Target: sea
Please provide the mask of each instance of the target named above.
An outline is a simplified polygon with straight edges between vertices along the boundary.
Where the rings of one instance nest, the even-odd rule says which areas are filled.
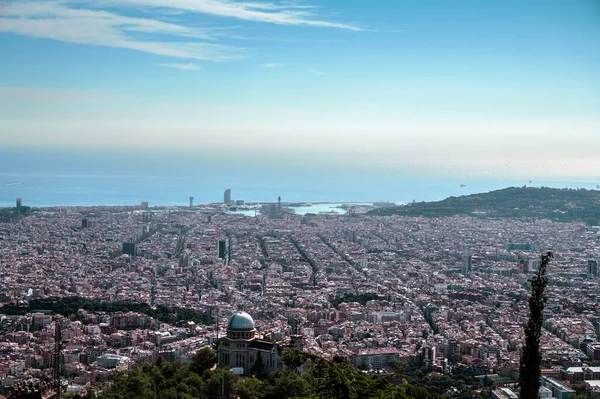
[[[338,205],[345,203],[369,203],[377,201],[404,203],[415,201],[437,201],[448,197],[479,193],[515,186],[543,186],[559,188],[577,188],[596,189],[599,181],[529,180],[518,178],[475,178],[467,176],[436,176],[416,171],[408,173],[383,173],[379,170],[351,170],[339,167],[278,166],[268,162],[260,163],[245,159],[241,162],[230,162],[226,157],[204,156],[194,162],[184,161],[171,163],[163,157],[136,157],[135,154],[112,156],[83,151],[54,152],[50,155],[43,151],[0,150],[0,207],[14,207],[16,198],[21,198],[24,206],[37,207],[119,205],[137,205],[146,200],[150,206],[184,206],[189,204],[189,197],[193,195],[195,204],[222,202],[224,189],[232,189],[232,199],[248,202],[275,202],[280,196],[284,202],[330,203],[315,204],[307,209],[298,208],[297,213],[329,211],[339,211]]]

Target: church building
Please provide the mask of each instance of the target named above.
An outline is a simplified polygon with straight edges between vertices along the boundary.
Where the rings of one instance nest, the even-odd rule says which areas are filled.
[[[244,369],[240,372],[245,375],[260,374],[266,374],[283,367],[281,355],[281,348],[274,342],[258,338],[252,317],[247,312],[239,311],[230,317],[228,324],[226,337],[220,339],[218,353],[218,359],[219,367],[226,367],[230,369]]]

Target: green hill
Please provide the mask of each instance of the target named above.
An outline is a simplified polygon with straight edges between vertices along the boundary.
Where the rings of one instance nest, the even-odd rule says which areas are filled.
[[[600,225],[600,190],[539,188],[525,187],[512,187],[504,189],[480,194],[476,194],[457,197],[450,197],[442,201],[430,202],[420,202],[389,208],[384,208],[372,210],[367,214],[378,216],[394,215],[413,216],[442,217],[457,215],[468,215],[498,218],[538,218],[564,222],[583,221],[590,225]]]

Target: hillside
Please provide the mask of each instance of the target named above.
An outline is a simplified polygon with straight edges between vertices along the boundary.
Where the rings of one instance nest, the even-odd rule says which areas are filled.
[[[340,358],[329,361],[311,354],[289,350],[284,352],[283,357],[286,368],[267,375],[260,374],[255,378],[242,378],[223,368],[213,368],[216,357],[209,348],[199,350],[190,364],[172,363],[160,359],[154,364],[141,362],[135,364],[126,371],[117,371],[112,374],[110,386],[104,388],[98,397],[104,399],[192,399],[196,398],[219,399],[393,399],[440,399],[444,396],[434,391],[446,391],[452,386],[463,386],[462,398],[476,398],[461,378],[432,381],[427,387],[411,385],[402,381],[402,376],[370,376],[358,371],[349,363]],[[97,397],[91,389],[86,398]],[[78,395],[71,398],[82,397]]]
[[[369,215],[381,216],[390,215],[441,217],[456,215],[468,215],[499,218],[538,218],[564,222],[583,221],[590,225],[600,225],[600,190],[539,188],[525,187],[511,187],[505,189],[479,194],[456,197],[450,197],[442,201],[430,202],[420,202],[389,208],[383,208],[370,211]]]

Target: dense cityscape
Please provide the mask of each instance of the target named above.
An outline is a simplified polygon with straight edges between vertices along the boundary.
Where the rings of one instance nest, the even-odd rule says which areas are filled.
[[[147,203],[129,207],[66,207],[30,209],[17,202],[16,216],[0,224],[0,384],[5,395],[16,395],[34,380],[50,389],[54,377],[65,394],[88,395],[92,388],[107,382],[115,370],[126,370],[140,361],[155,363],[159,360],[189,364],[199,349],[210,348],[217,356],[217,365],[241,376],[253,375],[258,359],[265,372],[286,368],[282,355],[287,348],[303,351],[329,360],[342,358],[368,375],[393,375],[403,363],[430,375],[470,374],[478,379],[474,387],[446,387],[439,393],[453,397],[487,387],[492,398],[515,398],[524,325],[528,317],[529,279],[539,265],[539,253],[552,250],[542,341],[542,398],[563,398],[583,392],[590,397],[600,396],[600,279],[596,258],[600,251],[599,228],[582,222],[557,222],[544,219],[496,219],[462,215],[444,217],[376,216],[351,207],[347,213],[296,214],[280,202],[264,205],[257,217],[232,213],[231,191],[227,191],[222,204],[194,205],[191,197],[189,207],[150,207]]]

